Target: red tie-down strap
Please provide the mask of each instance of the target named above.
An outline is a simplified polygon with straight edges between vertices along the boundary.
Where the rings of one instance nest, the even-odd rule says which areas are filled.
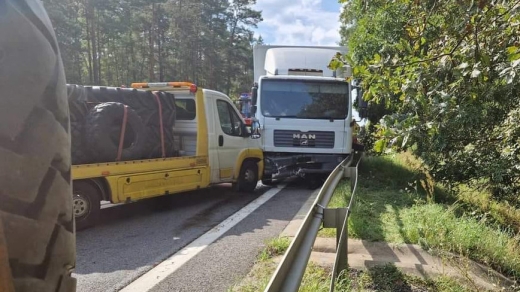
[[[120,161],[121,159],[124,142],[128,114],[128,107],[129,106],[125,105],[124,106],[123,118],[121,131],[120,133],[119,144],[116,161]]]
[[[166,156],[165,150],[164,133],[163,121],[162,110],[162,106],[158,93],[158,91],[154,91],[153,93],[155,97],[155,99],[158,105],[159,113],[159,117],[160,133],[161,143],[162,157],[165,158]]]

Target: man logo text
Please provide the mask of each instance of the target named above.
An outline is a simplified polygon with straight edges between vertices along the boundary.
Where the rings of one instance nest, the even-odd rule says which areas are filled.
[[[301,139],[314,140],[316,139],[316,135],[314,134],[293,134],[293,139]]]

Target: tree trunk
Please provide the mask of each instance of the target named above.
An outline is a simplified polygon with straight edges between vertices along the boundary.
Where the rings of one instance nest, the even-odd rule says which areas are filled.
[[[97,14],[96,12],[96,20],[95,25],[96,23],[95,30],[95,36],[97,48],[96,49],[96,60],[95,58],[97,65],[97,77],[96,84],[98,85],[102,85],[101,78],[102,74],[101,73],[101,57],[102,59],[101,51],[102,53],[101,44],[102,46],[100,34],[101,35],[99,23],[100,23],[99,18],[100,20],[100,13],[99,10]]]
[[[97,43],[96,34],[96,23],[95,10],[93,6],[93,4],[89,3],[89,8],[90,26],[89,33],[90,31],[89,39],[90,39],[92,63],[92,77],[93,75],[92,81],[94,84],[98,84],[99,80],[99,71],[97,59],[98,59]]]
[[[92,10],[91,5],[89,0],[85,0],[84,4],[85,14],[85,18],[87,41],[87,52],[88,58],[87,58],[89,78],[89,83],[93,85],[93,64],[92,47],[90,35],[92,18]]]
[[[149,33],[149,81],[154,81],[155,79],[155,74],[154,70],[155,64],[155,56],[154,52],[155,52],[154,48],[155,40],[155,30],[156,14],[155,3],[152,3],[152,16]]]

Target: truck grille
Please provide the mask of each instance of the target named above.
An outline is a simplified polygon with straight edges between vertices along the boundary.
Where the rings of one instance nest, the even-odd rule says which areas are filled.
[[[295,147],[318,148],[334,148],[335,133],[330,131],[315,131],[303,132],[296,130],[274,130],[274,147]]]

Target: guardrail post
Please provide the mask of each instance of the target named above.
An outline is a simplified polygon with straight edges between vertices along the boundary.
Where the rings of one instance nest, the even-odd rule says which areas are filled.
[[[336,230],[336,249],[337,251],[340,240],[341,233],[341,229],[345,220],[345,218],[347,215],[347,208],[326,208],[325,210],[324,208],[323,228],[335,228]]]
[[[345,225],[348,220],[348,209],[350,209],[351,203],[349,204],[349,208],[331,209],[325,209],[328,204],[338,184],[343,177],[349,177],[357,181],[356,177],[351,177],[352,174],[357,175],[357,172],[351,172],[348,166],[352,164],[355,156],[351,155],[340,163],[329,176],[320,190],[314,203],[314,207],[308,212],[301,226],[269,282],[265,290],[267,292],[276,292],[280,291],[295,292],[299,289],[312,249],[316,237],[321,226],[325,227],[329,226],[344,229]],[[337,273],[339,267],[346,268],[346,251],[345,247],[348,236],[345,230],[337,232],[339,235],[336,250],[344,259],[339,264],[336,258],[336,262],[333,275]],[[333,289],[335,278],[333,276],[331,287]]]
[[[338,261],[338,268],[337,273],[335,276],[336,279],[338,277],[340,272],[348,268],[348,215],[349,211],[347,208],[344,219],[340,226],[343,227],[339,230],[340,236],[340,241],[338,242],[337,249],[336,253],[339,255],[337,257]]]

